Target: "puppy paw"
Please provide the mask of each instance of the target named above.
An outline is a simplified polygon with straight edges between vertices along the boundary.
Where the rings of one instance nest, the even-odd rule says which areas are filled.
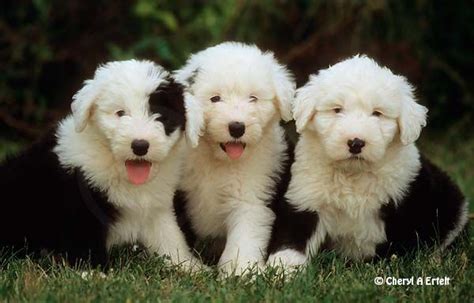
[[[219,267],[219,274],[220,278],[226,278],[234,276],[254,276],[259,274],[263,272],[265,266],[264,266],[263,262],[241,262],[229,261],[222,263]]]
[[[294,273],[304,266],[309,258],[303,253],[293,249],[284,249],[273,254],[269,256],[266,265],[269,266],[281,269],[286,273]]]

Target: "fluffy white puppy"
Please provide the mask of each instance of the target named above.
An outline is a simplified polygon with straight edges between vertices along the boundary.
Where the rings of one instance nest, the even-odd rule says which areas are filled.
[[[271,52],[263,52],[256,47],[239,43],[227,42],[207,49],[191,56],[186,65],[175,74],[175,78],[186,86],[185,98],[188,112],[186,130],[187,136],[196,148],[190,151],[186,159],[184,177],[180,183],[181,192],[177,194],[177,208],[184,207],[185,216],[189,219],[192,232],[199,238],[218,238],[227,240],[218,264],[226,274],[234,273],[241,274],[250,267],[263,265],[270,236],[274,214],[270,207],[275,190],[287,158],[286,152],[287,148],[283,130],[279,123],[281,119],[287,120],[291,119],[291,103],[294,97],[295,85],[290,74],[284,66],[280,65]]]
[[[269,262],[283,262],[286,266],[304,263],[309,252],[317,252],[323,244],[352,259],[363,259],[395,253],[400,254],[415,248],[420,244],[432,244],[437,241],[444,247],[448,246],[463,228],[467,220],[467,204],[461,192],[442,171],[420,155],[414,143],[425,125],[427,109],[416,102],[412,87],[404,77],[393,74],[389,69],[381,67],[373,60],[364,56],[357,56],[339,63],[312,76],[307,84],[298,90],[294,106],[294,114],[297,130],[302,134],[295,150],[295,161],[292,167],[292,177],[286,197],[294,209],[286,226],[285,239],[279,239],[279,248],[274,250]],[[307,219],[312,212],[312,219]]]
[[[150,61],[129,60],[107,63],[97,69],[93,79],[86,81],[83,87],[73,98],[72,114],[61,121],[54,131],[28,150],[3,164],[0,171],[0,183],[8,196],[16,196],[15,203],[5,203],[1,218],[0,243],[5,246],[23,247],[26,238],[29,251],[45,249],[67,256],[72,264],[90,259],[93,265],[105,265],[108,251],[112,246],[127,243],[141,243],[152,253],[169,256],[174,264],[194,260],[177,223],[173,208],[173,195],[178,183],[185,147],[184,135],[185,113],[182,86],[174,82],[167,71]]]

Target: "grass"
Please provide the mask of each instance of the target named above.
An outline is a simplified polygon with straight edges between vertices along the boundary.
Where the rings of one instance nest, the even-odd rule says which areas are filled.
[[[406,301],[441,302],[471,302],[474,294],[471,285],[474,275],[469,263],[472,258],[472,248],[468,248],[466,243],[462,247],[449,253],[441,258],[432,256],[427,252],[419,253],[410,258],[402,258],[376,263],[356,263],[350,264],[330,253],[322,254],[315,259],[307,271],[297,274],[295,278],[286,281],[282,275],[269,271],[253,280],[234,278],[222,281],[217,279],[214,271],[196,274],[184,273],[165,265],[160,257],[148,257],[143,253],[135,253],[128,249],[114,250],[114,258],[113,270],[105,276],[96,271],[91,273],[62,266],[45,259],[39,261],[23,260],[13,260],[5,264],[0,276],[0,298],[4,300],[23,301],[99,301],[122,302],[140,301],[209,302],[272,302],[359,301],[363,302],[378,300],[383,302]],[[377,276],[410,277],[451,277],[450,286],[376,286],[373,281]]]
[[[454,249],[441,256],[423,249],[411,256],[372,263],[357,262],[352,264],[331,253],[323,253],[316,257],[306,271],[300,272],[292,279],[285,279],[282,275],[270,270],[252,280],[244,278],[217,279],[216,271],[194,274],[183,272],[165,265],[164,260],[157,256],[148,257],[142,252],[136,252],[128,248],[114,250],[112,256],[112,271],[106,274],[88,269],[74,269],[57,263],[47,258],[39,260],[17,259],[8,254],[3,254],[0,260],[0,301],[71,302],[124,302],[147,301],[202,302],[335,302],[344,301],[365,302],[369,301],[392,302],[474,302],[473,273],[471,263],[474,258],[474,249],[471,236]],[[446,170],[461,187],[470,201],[474,201],[474,137],[462,132],[463,128],[454,127],[442,135],[426,133],[420,141],[419,148],[436,163]],[[450,277],[450,286],[407,285],[403,286],[374,285],[374,278],[379,276],[401,278],[420,277]],[[18,150],[18,145],[1,141],[0,156]]]

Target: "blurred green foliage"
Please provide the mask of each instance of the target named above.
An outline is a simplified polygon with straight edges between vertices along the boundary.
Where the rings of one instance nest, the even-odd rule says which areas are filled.
[[[444,1],[415,0],[393,1],[384,0],[290,1],[257,1],[233,0],[211,1],[157,1],[153,0],[97,1],[57,1],[51,0],[15,1],[2,1],[0,19],[0,136],[33,138],[50,123],[60,118],[68,110],[71,98],[84,79],[91,77],[97,65],[110,60],[134,58],[146,58],[154,60],[170,69],[178,68],[191,53],[225,40],[236,40],[256,44],[265,49],[272,50],[295,74],[299,85],[304,84],[309,74],[354,54],[365,53],[376,58],[379,62],[404,75],[417,87],[417,94],[423,103],[430,107],[430,126],[443,127],[460,119],[468,119],[474,116],[473,79],[471,71],[473,65],[474,17],[473,2],[460,0]]]

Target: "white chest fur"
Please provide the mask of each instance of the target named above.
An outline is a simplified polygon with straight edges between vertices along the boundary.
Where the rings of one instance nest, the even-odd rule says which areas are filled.
[[[159,173],[154,179],[138,188],[134,185],[126,184],[111,188],[107,191],[109,199],[112,203],[119,206],[120,215],[117,221],[110,229],[107,245],[110,249],[110,247],[124,243],[133,243],[138,242],[146,244],[155,233],[160,231],[155,229],[156,222],[162,218],[164,214],[173,214],[172,202],[174,191],[177,185],[177,178],[171,176],[167,179],[160,178],[163,173]]]
[[[200,237],[214,237],[225,236],[227,232],[226,220],[232,211],[243,204],[258,205],[265,205],[270,198],[271,188],[275,182],[274,176],[278,174],[281,169],[281,163],[284,159],[286,146],[284,142],[282,128],[276,124],[262,140],[251,152],[246,158],[235,162],[226,161],[219,162],[213,159],[206,144],[201,144],[194,150],[189,153],[186,161],[183,180],[180,186],[186,193],[188,198],[187,209],[194,228]]]
[[[386,240],[385,231],[385,227],[383,221],[379,219],[378,211],[370,211],[363,213],[359,213],[356,217],[352,217],[345,212],[333,207],[326,207],[320,214],[320,222],[324,227],[333,245],[333,248],[339,251],[344,255],[356,259],[361,259],[365,257],[374,256],[376,245]]]
[[[350,169],[337,166],[325,157],[317,138],[309,133],[303,135],[296,149],[296,160],[292,168],[292,179],[287,196],[292,204],[302,210],[308,210],[317,211],[320,217],[320,228],[316,231],[325,233],[325,235],[312,236],[313,240],[318,239],[319,243],[310,243],[311,250],[317,250],[325,236],[329,236],[335,248],[345,255],[356,259],[373,256],[375,252],[376,245],[386,240],[384,222],[380,219],[379,212],[381,206],[392,200],[396,203],[401,200],[420,167],[418,152],[414,145],[403,147],[388,153],[382,164],[378,166],[362,164],[358,169]]]

